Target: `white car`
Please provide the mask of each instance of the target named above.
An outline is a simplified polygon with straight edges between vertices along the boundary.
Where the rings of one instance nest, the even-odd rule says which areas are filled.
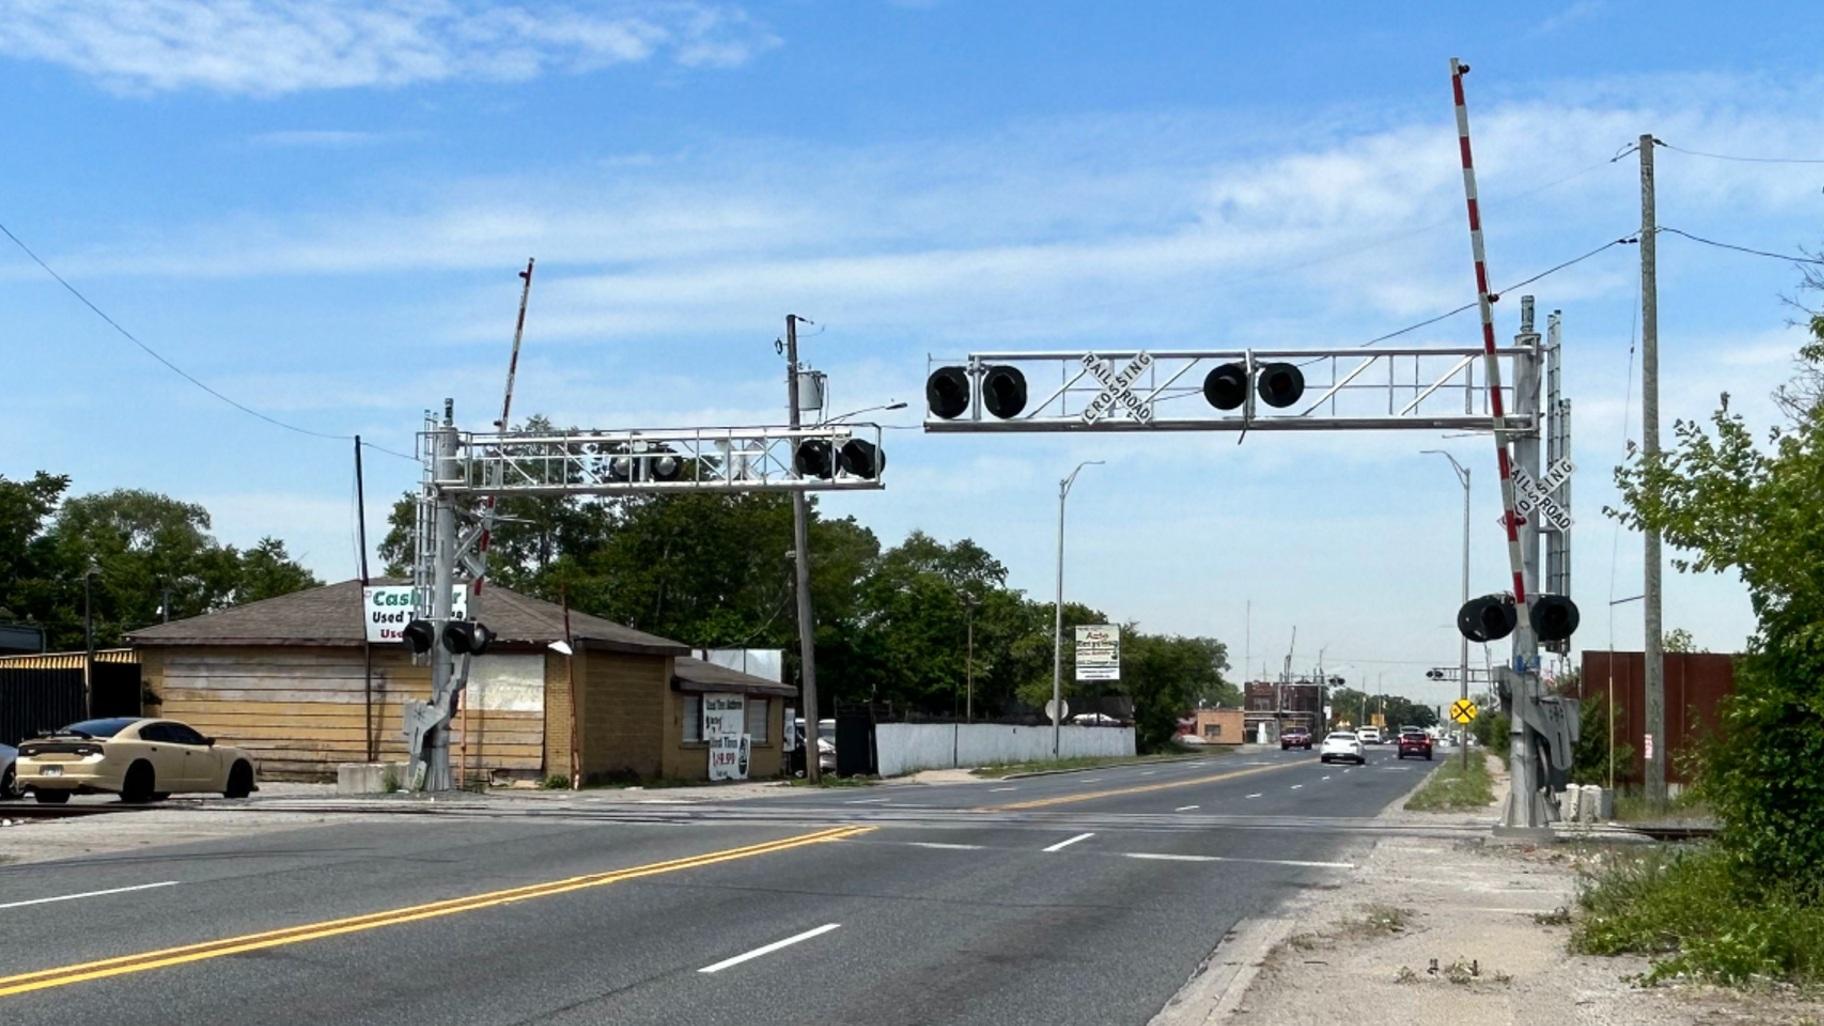
[[[1320,762],[1327,763],[1336,760],[1352,761],[1359,765],[1365,764],[1364,748],[1361,740],[1356,733],[1339,731],[1328,734],[1320,744]]]
[[[1374,726],[1364,726],[1358,730],[1358,740],[1364,744],[1379,744],[1383,741],[1380,729]]]

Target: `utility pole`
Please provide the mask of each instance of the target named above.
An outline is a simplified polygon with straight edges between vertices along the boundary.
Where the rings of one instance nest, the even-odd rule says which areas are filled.
[[[1059,485],[1059,511],[1056,564],[1056,593],[1054,607],[1054,667],[1051,716],[1053,729],[1053,755],[1055,759],[1060,756],[1061,729],[1064,709],[1061,693],[1062,633],[1062,614],[1064,571],[1065,507],[1067,496],[1079,473],[1086,466],[1103,464],[1103,460],[1088,460],[1080,463]]]
[[[815,670],[814,627],[810,589],[810,568],[808,546],[807,500],[804,491],[794,491],[792,495],[796,610],[800,638],[802,699],[807,721],[807,740],[813,747],[806,755],[806,782],[815,786],[820,780],[820,768],[814,746],[818,733],[818,701]],[[797,336],[798,315],[788,314],[786,318],[786,333],[788,384],[788,424],[793,430],[800,426],[800,390]]]
[[[93,691],[93,672],[95,653],[92,620],[92,580],[100,571],[92,556],[84,575],[84,620],[85,654],[83,674],[83,705],[85,718],[94,716]]]
[[[362,608],[361,627],[363,639],[364,671],[364,731],[366,760],[371,763],[377,760],[373,712],[372,661],[372,644],[368,638],[367,623],[366,592],[370,582],[365,526],[364,486],[361,439],[358,433],[354,439],[354,449],[357,502],[357,528],[362,590]]]
[[[972,723],[973,719],[973,617],[978,600],[972,595],[965,595],[967,633],[966,676],[966,695],[965,720]]]
[[[1645,791],[1649,802],[1664,802],[1666,794],[1665,694],[1662,609],[1661,536],[1657,527],[1647,526],[1643,540],[1644,594]],[[1655,185],[1654,180],[1654,137],[1649,133],[1639,137],[1641,197],[1640,264],[1642,314],[1642,441],[1644,462],[1650,467],[1660,459],[1658,388]]]
[[[1432,449],[1421,453],[1444,455],[1450,462],[1463,488],[1463,527],[1461,573],[1461,602],[1465,605],[1469,602],[1471,534],[1471,470],[1463,466],[1447,451]],[[1460,660],[1459,665],[1460,699],[1468,699],[1468,674],[1469,642],[1467,636],[1460,636]],[[1464,770],[1468,768],[1467,734],[1469,726],[1461,724],[1458,730]]]

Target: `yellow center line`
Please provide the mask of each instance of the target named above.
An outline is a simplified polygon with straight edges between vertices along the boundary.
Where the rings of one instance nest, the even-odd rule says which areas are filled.
[[[1117,796],[1145,793],[1212,783],[1309,764],[1302,761],[1283,763],[1186,779],[1100,790],[980,807],[974,811],[1005,811],[1034,809]]]
[[[818,843],[840,840],[871,831],[872,827],[846,827],[825,830],[704,854],[388,910],[47,969],[0,978],[0,997],[177,965],[441,917],[766,854]]]

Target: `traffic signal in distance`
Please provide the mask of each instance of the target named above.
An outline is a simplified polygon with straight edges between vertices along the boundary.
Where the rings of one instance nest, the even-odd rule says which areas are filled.
[[[1444,673],[1438,669],[1434,668],[1428,670],[1425,675],[1428,679],[1436,681],[1444,679]]]
[[[436,638],[435,628],[430,622],[423,620],[413,620],[407,624],[401,633],[402,640],[408,645],[415,654],[422,654],[429,651]]]
[[[852,438],[841,446],[837,454],[839,467],[844,472],[853,476],[871,480],[877,478],[884,468],[885,460],[884,453],[874,443],[858,438]]]
[[[1541,642],[1551,643],[1567,640],[1579,625],[1580,615],[1576,605],[1566,596],[1544,594],[1536,597],[1531,605],[1530,616],[1536,635]]]
[[[948,420],[961,416],[967,410],[970,399],[969,381],[965,370],[959,366],[945,366],[937,369],[928,378],[926,391],[928,410],[937,417]]]
[[[1006,419],[1016,416],[1023,411],[1027,401],[1027,386],[1023,373],[1014,367],[1001,365],[989,368],[984,376],[982,384],[983,405],[988,412],[997,418]]]
[[[835,463],[831,445],[827,440],[814,438],[801,441],[796,449],[794,459],[794,469],[801,477],[811,477],[828,480],[834,476]]]
[[[1473,642],[1485,642],[1497,640],[1510,634],[1517,626],[1517,616],[1512,598],[1504,595],[1489,595],[1470,600],[1461,607],[1457,620],[1458,629],[1464,637]]]
[[[468,654],[474,656],[484,654],[494,637],[493,633],[481,623],[474,621],[451,620],[445,627],[442,638],[443,647],[453,654]]]

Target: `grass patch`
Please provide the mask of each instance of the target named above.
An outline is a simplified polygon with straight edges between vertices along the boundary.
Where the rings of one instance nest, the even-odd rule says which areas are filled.
[[[1453,811],[1474,811],[1486,808],[1493,800],[1492,782],[1485,759],[1477,755],[1469,760],[1467,772],[1459,759],[1451,759],[1433,772],[1423,787],[1408,800],[1404,808],[1410,811],[1444,812]]]
[[[1343,923],[1342,932],[1350,937],[1369,938],[1403,932],[1410,923],[1412,916],[1408,910],[1386,904],[1371,904],[1363,906],[1363,916],[1358,919],[1347,920]]]
[[[1696,797],[1692,789],[1687,788],[1678,795],[1667,800],[1656,802],[1639,793],[1622,793],[1615,796],[1614,820],[1618,822],[1653,823],[1696,821],[1710,821],[1714,819],[1711,809]]]
[[[796,777],[787,780],[787,786],[792,787],[847,788],[872,786],[879,781],[876,777],[859,776],[839,777],[832,772],[823,774],[818,783],[812,784],[806,778]]]
[[[570,786],[570,779],[566,776],[559,774],[549,774],[539,781],[539,788],[543,790],[568,790]]]
[[[1596,955],[1643,954],[1655,960],[1642,982],[1651,983],[1683,976],[1733,986],[1768,981],[1807,985],[1824,984],[1824,895],[1802,893],[1777,880],[1749,887],[1721,850],[1711,845],[1618,852],[1587,878],[1578,900],[1582,911],[1571,935],[1572,950]]]
[[[1085,769],[1178,760],[1190,755],[1214,757],[1229,753],[1225,751],[1207,752],[1186,752],[1157,755],[1106,757],[1091,756],[1066,758],[1055,760],[1040,760],[978,767],[972,770],[974,775],[986,778],[997,779],[1020,773],[1047,771]]]

